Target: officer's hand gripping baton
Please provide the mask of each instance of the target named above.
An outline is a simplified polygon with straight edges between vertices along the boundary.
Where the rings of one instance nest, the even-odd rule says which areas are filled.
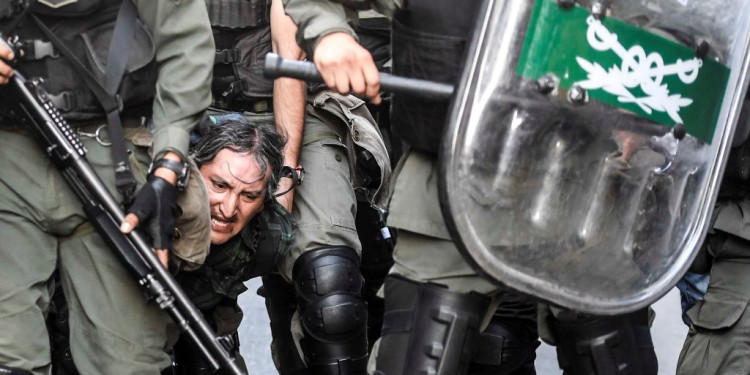
[[[27,120],[28,128],[84,206],[83,210],[92,224],[136,279],[149,298],[165,311],[180,329],[203,355],[207,362],[216,370],[222,369],[222,374],[245,375],[229,354],[226,348],[174,279],[162,265],[141,234],[134,230],[128,236],[120,232],[119,225],[125,217],[122,209],[85,158],[86,149],[51,101],[38,79],[27,80],[16,69],[8,84],[0,86],[0,97],[7,105],[16,104]],[[13,49],[1,35],[0,40],[9,48]]]
[[[453,85],[425,80],[396,76],[386,73],[380,73],[380,83],[383,90],[395,93],[413,96],[425,99],[438,100],[446,100],[450,99],[454,90]],[[274,53],[268,53],[265,58],[264,71],[264,75],[269,78],[288,77],[318,83],[325,83],[313,63],[307,62],[284,59]]]

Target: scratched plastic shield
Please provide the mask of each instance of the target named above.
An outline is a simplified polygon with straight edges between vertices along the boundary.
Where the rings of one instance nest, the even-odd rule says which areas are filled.
[[[453,105],[441,155],[441,203],[448,227],[465,256],[487,276],[513,288],[566,307],[591,313],[618,314],[647,306],[668,291],[688,268],[705,236],[746,84],[750,19],[750,0],[610,0],[608,7],[590,0],[569,4],[550,0],[489,0],[469,52],[466,66]]]

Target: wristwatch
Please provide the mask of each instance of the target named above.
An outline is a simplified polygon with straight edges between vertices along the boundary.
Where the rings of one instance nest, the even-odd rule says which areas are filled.
[[[177,176],[177,182],[176,187],[178,191],[184,191],[186,187],[189,178],[190,170],[189,164],[186,162],[179,162],[169,159],[163,158],[158,160],[153,161],[149,167],[148,171],[148,175],[150,175],[158,168],[166,168],[174,172]]]

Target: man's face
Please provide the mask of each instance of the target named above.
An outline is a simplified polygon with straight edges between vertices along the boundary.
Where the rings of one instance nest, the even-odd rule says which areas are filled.
[[[254,157],[248,154],[237,153],[228,149],[222,149],[211,162],[200,167],[200,171],[206,183],[211,211],[211,241],[213,245],[223,244],[242,230],[256,214],[262,210],[269,178],[271,174],[269,170],[261,171]]]

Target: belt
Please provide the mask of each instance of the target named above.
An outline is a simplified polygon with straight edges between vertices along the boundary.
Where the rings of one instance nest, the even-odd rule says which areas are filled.
[[[273,105],[272,101],[269,97],[268,99],[261,99],[254,101],[245,101],[235,100],[228,104],[222,102],[214,101],[213,106],[220,108],[224,110],[239,112],[251,112],[256,113],[273,112]]]

